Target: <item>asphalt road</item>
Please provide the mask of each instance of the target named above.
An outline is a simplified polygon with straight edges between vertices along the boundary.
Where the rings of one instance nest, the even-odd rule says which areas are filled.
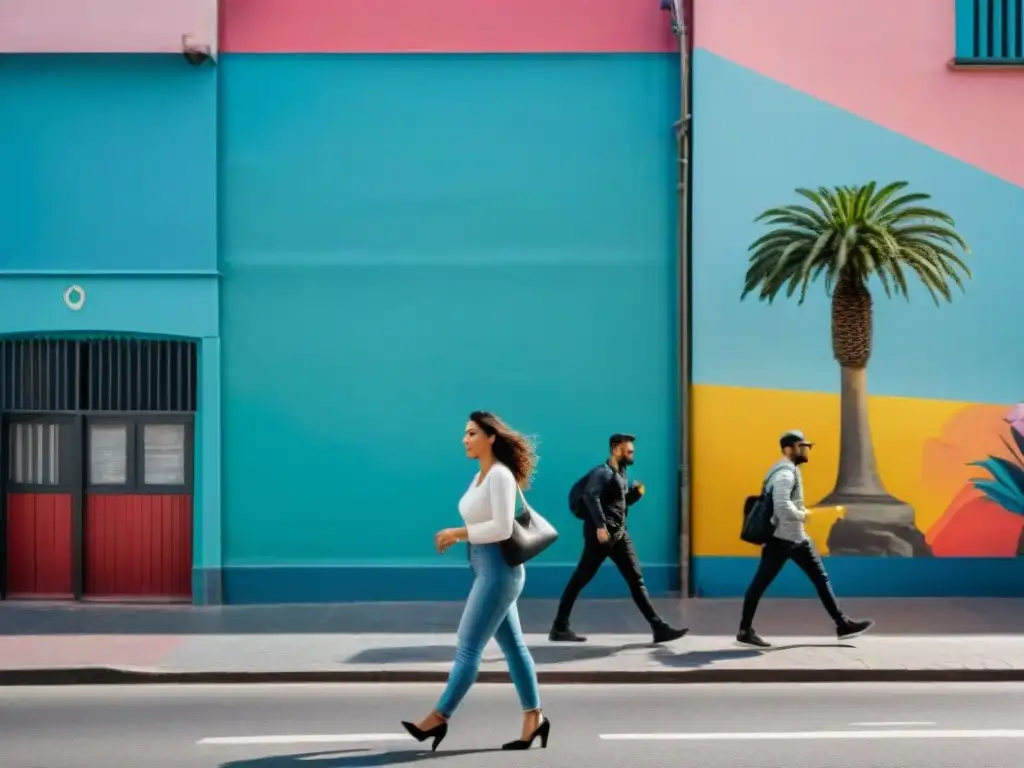
[[[477,685],[452,723],[449,736],[434,755],[404,735],[398,720],[415,719],[428,710],[440,690],[436,685],[132,686],[0,689],[0,765],[4,768],[342,768],[416,764],[456,768],[669,768],[986,768],[1018,765],[1024,737],[1019,714],[1024,708],[1024,684],[876,684],[549,686],[541,692],[553,726],[549,748],[524,756],[492,750],[519,733],[519,712],[510,686]]]

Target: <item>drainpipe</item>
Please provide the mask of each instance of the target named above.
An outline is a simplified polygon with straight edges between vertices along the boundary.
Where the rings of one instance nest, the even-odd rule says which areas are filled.
[[[678,554],[680,573],[678,589],[681,598],[692,597],[691,564],[691,490],[690,469],[691,461],[690,428],[691,370],[690,251],[690,155],[691,125],[690,102],[691,80],[689,56],[692,30],[693,0],[662,0],[662,8],[671,11],[673,30],[679,45],[680,87],[680,118],[674,125],[678,145],[677,164],[677,375],[679,381],[677,434],[678,444],[678,461],[679,525]]]

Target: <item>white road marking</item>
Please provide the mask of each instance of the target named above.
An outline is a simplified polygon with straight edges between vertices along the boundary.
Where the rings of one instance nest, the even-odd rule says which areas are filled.
[[[599,737],[604,740],[643,741],[684,740],[689,741],[744,741],[777,740],[918,739],[1024,739],[1024,729],[1015,730],[1003,729],[973,730],[911,730],[861,730],[839,731],[783,732],[730,732],[684,733],[618,734],[603,734]]]
[[[866,722],[855,722],[848,724],[857,727],[864,727],[868,728],[877,727],[908,727],[933,726],[937,724],[932,721],[868,721]]]
[[[412,740],[410,735],[402,733],[353,733],[351,734],[289,735],[238,736],[228,737],[208,737],[196,741],[196,745],[213,746],[309,744],[350,743],[392,741],[401,741]]]

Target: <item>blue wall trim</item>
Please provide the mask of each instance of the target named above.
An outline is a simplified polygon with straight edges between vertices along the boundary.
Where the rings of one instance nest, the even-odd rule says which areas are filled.
[[[220,569],[222,562],[222,550],[221,427],[221,346],[219,338],[207,338],[200,341],[199,360],[199,401],[196,416],[195,441],[195,477],[193,527],[193,603],[199,605],[215,605],[223,603]],[[200,583],[196,584],[197,573]]]
[[[114,276],[85,276],[69,273],[61,276],[12,277],[0,275],[0,334],[116,332],[144,335],[161,335],[194,338],[219,336],[219,285],[217,275],[142,277]],[[75,283],[85,289],[86,301],[81,310],[71,311],[63,301],[64,290]]]
[[[344,566],[226,566],[222,573],[224,602],[228,604],[247,604],[402,601],[448,601],[465,599],[472,580],[468,564],[446,566]],[[524,598],[559,598],[576,565],[528,565]],[[629,598],[629,593],[621,576],[611,564],[605,564],[583,593],[584,598]],[[678,585],[679,568],[671,565],[644,565],[644,578],[653,597],[665,597]],[[200,584],[218,576],[197,571],[195,581]]]
[[[842,597],[1024,597],[1024,558],[905,558],[826,556],[824,560],[834,588],[841,601]],[[699,590],[698,598],[735,598],[744,595],[759,559],[747,557],[701,556],[693,558],[692,573]],[[797,598],[814,597],[815,593],[808,579],[794,564],[789,563],[767,593],[773,597]]]

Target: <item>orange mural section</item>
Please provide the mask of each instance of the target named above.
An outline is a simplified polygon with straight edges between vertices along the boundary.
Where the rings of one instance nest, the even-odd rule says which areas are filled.
[[[879,474],[887,492],[910,504],[933,555],[947,557],[1008,557],[1018,555],[1024,527],[1024,438],[1015,429],[1015,423],[1024,431],[1024,411],[1009,404],[984,404],[891,397],[872,397],[869,401],[869,422]],[[810,517],[807,528],[820,551],[827,554],[829,532],[846,511],[840,507],[815,507],[834,487],[838,468],[840,400],[835,394],[702,385],[694,387],[692,418],[693,461],[692,476],[693,550],[695,555],[757,556],[758,549],[738,539],[745,497],[758,493],[767,468],[779,457],[778,437],[786,430],[800,429],[815,443],[809,462],[802,468]]]

